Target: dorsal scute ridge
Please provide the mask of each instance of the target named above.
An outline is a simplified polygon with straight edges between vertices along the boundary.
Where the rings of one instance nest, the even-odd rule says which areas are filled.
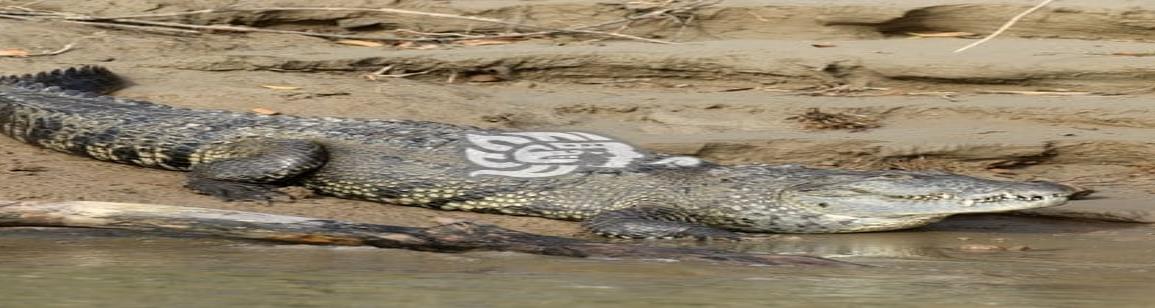
[[[124,87],[127,82],[107,69],[99,66],[86,65],[86,66],[75,67],[31,74],[15,75],[0,77],[0,83],[16,87],[35,89],[40,89],[35,84],[39,84],[46,88],[57,87],[64,90],[69,90],[99,94],[106,94]]]

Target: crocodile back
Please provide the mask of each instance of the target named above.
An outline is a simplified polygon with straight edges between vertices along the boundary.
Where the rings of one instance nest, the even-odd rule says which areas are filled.
[[[0,76],[0,84],[21,87],[34,87],[38,85],[42,87],[55,87],[67,91],[73,91],[82,93],[105,94],[121,89],[127,84],[125,80],[105,68],[98,66],[83,66],[33,74],[5,76]]]

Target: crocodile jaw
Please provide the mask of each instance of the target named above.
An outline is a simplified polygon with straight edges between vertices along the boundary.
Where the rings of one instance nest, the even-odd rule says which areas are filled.
[[[865,218],[893,218],[919,216],[940,216],[967,213],[991,213],[1056,206],[1065,203],[1077,191],[1071,187],[1047,182],[1016,182],[991,180],[958,175],[907,173],[898,173],[909,178],[875,178],[852,181],[808,185],[804,188],[783,191],[778,202],[799,208],[803,208],[824,214]]]
[[[936,195],[894,196],[884,196],[876,198],[863,198],[853,201],[841,200],[846,206],[851,208],[837,212],[841,214],[862,217],[904,217],[924,215],[943,215],[973,213],[992,213],[1048,207],[1060,205],[1069,200],[1069,194],[1059,193],[1044,193],[1026,192],[1008,193],[962,197],[957,197],[944,193]]]

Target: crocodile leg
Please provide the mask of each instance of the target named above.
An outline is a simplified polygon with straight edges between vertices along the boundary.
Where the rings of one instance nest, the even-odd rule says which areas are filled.
[[[265,139],[251,139],[222,145],[215,145],[203,151],[203,156],[208,162],[194,166],[188,176],[186,187],[200,193],[214,196],[228,201],[237,200],[268,200],[281,194],[277,189],[300,175],[314,170],[324,165],[328,158],[324,146],[312,141],[305,140]]]
[[[741,237],[736,233],[699,224],[690,216],[676,209],[665,207],[633,207],[600,213],[583,222],[583,227],[593,233],[609,237],[630,238],[686,238],[690,237],[700,239],[726,239],[735,240]]]

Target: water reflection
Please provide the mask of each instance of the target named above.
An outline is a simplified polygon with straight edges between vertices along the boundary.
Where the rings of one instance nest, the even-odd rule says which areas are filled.
[[[1150,291],[1155,281],[1155,238],[1151,228],[1076,225],[1018,232],[977,227],[973,222],[910,232],[784,237],[773,240],[735,244],[717,243],[717,247],[753,251],[815,254],[871,264],[878,268],[848,269],[744,267],[706,264],[569,259],[508,253],[435,254],[393,250],[270,245],[201,238],[153,237],[122,233],[0,231],[0,297],[6,306],[117,307],[289,306],[298,307],[460,306],[464,307],[615,306],[686,306],[739,307],[762,306],[927,306],[931,305],[1041,307],[1151,303],[1155,297]],[[1027,245],[1033,250],[996,252],[966,251],[957,248],[964,243]],[[977,225],[1023,224],[998,219]]]

